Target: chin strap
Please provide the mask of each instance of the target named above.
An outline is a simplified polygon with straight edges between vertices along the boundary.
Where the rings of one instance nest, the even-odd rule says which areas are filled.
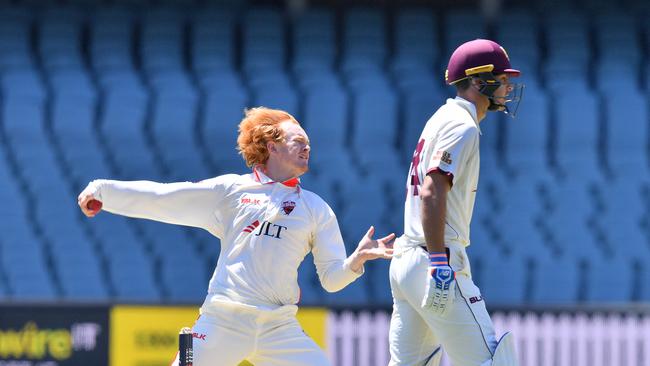
[[[488,97],[490,103],[488,107],[488,110],[491,111],[501,111],[507,114],[509,114],[509,110],[507,106],[505,104],[501,104],[495,103],[493,98],[492,97]]]
[[[506,104],[503,104],[495,102],[494,94],[497,89],[502,85],[500,81],[495,78],[491,72],[486,72],[477,74],[476,77],[481,81],[478,90],[479,92],[488,98],[489,102],[488,111],[498,111],[503,112],[514,117],[514,115]],[[515,112],[517,109],[515,105]],[[520,95],[517,99],[520,99]]]

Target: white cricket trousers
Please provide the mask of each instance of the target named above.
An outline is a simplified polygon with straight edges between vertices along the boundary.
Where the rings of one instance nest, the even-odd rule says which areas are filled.
[[[450,358],[453,366],[478,366],[491,358],[497,345],[494,328],[478,288],[472,281],[469,261],[464,246],[459,243],[451,243],[447,245],[450,251],[450,264],[456,273],[456,291],[453,303],[444,315],[435,314],[431,310],[422,308],[421,304],[425,294],[428,277],[429,256],[426,250],[416,245],[406,245],[405,239],[401,238],[395,242],[395,253],[390,266],[390,282],[394,301],[389,336],[391,360],[389,366],[424,366],[441,345]]]
[[[304,333],[296,318],[297,307],[292,305],[282,307],[272,311],[259,310],[251,307],[234,304],[225,304],[217,310],[213,310],[209,313],[203,312],[192,329],[194,335],[193,340],[194,366],[235,366],[245,359],[256,366],[329,366],[330,364],[325,354],[315,342]],[[178,365],[178,355],[172,366]]]

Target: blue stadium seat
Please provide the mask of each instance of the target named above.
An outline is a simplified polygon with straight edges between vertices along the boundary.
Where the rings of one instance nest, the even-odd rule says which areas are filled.
[[[302,121],[305,129],[309,136],[312,150],[310,156],[310,164],[313,170],[308,174],[315,174],[318,178],[327,184],[335,183],[343,185],[358,182],[359,170],[353,163],[352,156],[347,145],[347,140],[349,132],[348,119],[349,100],[343,89],[335,81],[331,81],[321,87],[316,84],[311,84],[304,89],[304,117]]]
[[[235,16],[232,11],[225,8],[212,7],[207,9],[203,8],[196,11],[192,17],[191,34],[191,52],[192,68],[196,74],[202,75],[207,72],[226,70],[232,70],[235,66]]]
[[[58,296],[53,284],[49,273],[44,269],[44,262],[39,262],[33,263],[23,263],[22,265],[27,266],[32,265],[41,267],[23,268],[13,268],[7,267],[7,275],[9,279],[12,290],[12,298],[23,301],[28,300],[50,301],[57,299]]]
[[[50,82],[53,92],[53,97],[50,118],[52,131],[62,152],[67,171],[75,182],[75,190],[80,190],[88,181],[101,176],[110,176],[110,170],[99,146],[98,132],[95,123],[96,112],[98,104],[98,96],[94,86],[86,73],[80,70],[62,70],[55,73],[50,74]]]
[[[39,41],[38,46],[40,57],[46,70],[53,72],[70,68],[77,69],[83,67],[83,63],[81,47],[81,36],[83,16],[79,9],[74,7],[57,6],[46,9],[41,20],[39,21],[38,34]]]
[[[203,95],[200,128],[201,141],[208,151],[210,161],[216,170],[214,174],[237,173],[244,173],[249,172],[237,150],[238,125],[244,116],[244,110],[248,104],[248,95],[238,75],[230,72],[211,74],[200,81]]]
[[[103,213],[89,221],[90,226],[101,246],[102,255],[106,258],[108,265],[108,276],[115,291],[115,301],[155,301],[162,298],[153,277],[153,264],[149,254],[145,252],[143,242],[134,234],[134,227],[130,219],[115,215]]]
[[[340,197],[335,193],[335,185],[326,177],[322,177],[311,171],[311,167],[309,172],[300,177],[300,184],[301,188],[308,190],[316,194],[324,200],[335,212],[339,212],[339,201]]]
[[[400,90],[413,90],[416,85],[427,85],[436,88],[444,81],[444,77],[441,75],[434,75],[434,69],[430,63],[426,63],[420,59],[413,56],[396,56],[391,61],[389,67],[392,78]]]
[[[389,275],[390,260],[380,259],[366,262],[365,267],[366,272],[364,276],[358,280],[365,282],[369,292],[369,302],[374,305],[386,307],[391,307],[393,302]],[[378,234],[382,236],[374,236],[377,237],[382,237],[383,233]]]
[[[573,304],[578,300],[580,291],[581,282],[578,259],[573,257],[564,255],[540,255],[533,259],[533,278],[531,303],[542,305],[566,305]]]
[[[90,42],[89,47],[91,63],[94,69],[100,73],[111,70],[131,70],[134,66],[134,59],[131,49],[135,15],[125,7],[117,6],[103,6],[97,8],[89,24],[90,25],[89,34]]]
[[[185,24],[182,14],[177,8],[171,7],[159,6],[151,9],[144,13],[142,21],[141,46],[140,51],[142,62],[145,72],[151,76],[159,72],[180,70],[184,69],[183,32],[183,28]]]
[[[519,65],[524,64],[530,65],[534,68],[537,66],[541,57],[541,51],[539,45],[539,39],[540,29],[538,19],[532,12],[525,9],[514,9],[512,10],[507,10],[502,14],[501,21],[495,23],[496,29],[496,41],[504,47],[515,67],[519,69]]]
[[[547,252],[550,248],[545,247],[543,234],[537,223],[540,217],[543,217],[542,208],[542,203],[536,186],[531,184],[514,184],[507,187],[501,198],[502,207],[499,213],[495,215],[493,230],[499,231],[500,239],[507,250],[511,252],[519,253],[520,256],[525,257],[535,256],[543,252]],[[508,227],[504,230],[503,223],[507,223]]]
[[[644,227],[644,218],[647,214],[647,210],[642,193],[643,187],[641,183],[633,178],[629,178],[615,182],[611,182],[604,186],[600,187],[603,196],[611,199],[604,200],[605,212],[600,213],[598,217],[606,235],[608,252],[629,260],[645,262],[650,261],[650,248],[646,231]]]
[[[21,191],[22,189],[19,182],[8,164],[3,157],[0,157],[0,184],[2,188],[0,191],[0,199],[3,203],[0,207],[0,214],[8,217],[3,220],[0,220],[0,229],[7,229],[14,227],[13,223],[23,219],[21,213],[25,212],[24,206],[25,204],[24,200],[25,196]]]
[[[490,255],[489,252],[502,249],[503,245],[499,242],[499,238],[495,236],[495,234],[483,220],[475,214],[473,214],[473,221],[470,227],[470,245],[466,249],[469,258],[472,263],[479,258],[483,257],[485,255]],[[481,203],[485,203],[483,201],[477,200],[477,208]],[[477,271],[478,274],[481,271]]]
[[[339,218],[339,223],[346,246],[349,253],[355,250],[359,241],[367,231],[371,225],[375,227],[376,233],[375,238],[379,237],[384,227],[383,222],[385,213],[382,200],[384,195],[379,185],[365,186],[349,184],[342,187],[344,195],[343,210],[342,214],[338,214]]]
[[[584,13],[574,12],[569,11],[565,12],[554,13],[553,16],[547,16],[544,22],[544,27],[546,34],[548,57],[550,61],[562,60],[569,64],[573,64],[579,67],[586,66],[591,56],[591,52],[588,31],[588,21]],[[585,68],[581,68],[580,71],[584,72]]]
[[[585,85],[573,84],[573,86],[566,85],[561,98],[555,98],[556,117],[555,136],[556,143],[555,157],[563,174],[578,176],[588,179],[601,179],[600,165],[597,154],[600,128],[599,123],[598,102],[595,96],[589,91]],[[590,121],[590,123],[578,123],[574,121]],[[580,106],[579,110],[574,106]]]
[[[315,71],[322,70],[329,70],[333,69],[335,60],[337,55],[336,40],[336,35],[334,25],[334,17],[331,11],[326,9],[317,9],[309,8],[301,16],[296,17],[293,30],[291,33],[293,46],[292,69],[297,75],[307,75]]]
[[[211,274],[215,267],[220,254],[221,244],[220,240],[205,230],[189,230],[188,234],[189,234],[198,249],[201,256],[206,264],[207,271]]]
[[[177,253],[187,251],[193,248],[194,242],[190,240],[185,228],[181,226],[146,220],[138,220],[134,222],[148,242],[152,254],[163,257]]]
[[[586,301],[590,302],[609,303],[618,303],[630,301],[632,296],[634,283],[631,262],[617,255],[609,255],[602,257],[592,257],[588,263],[588,273],[587,278]]]
[[[115,301],[127,303],[131,302],[140,303],[159,303],[161,298],[160,291],[153,277],[153,268],[147,257],[138,261],[128,262],[109,262],[109,268],[110,278],[115,287]]]
[[[196,130],[198,118],[198,95],[185,72],[169,72],[159,74],[151,78],[151,84],[153,88],[154,100],[150,127],[155,140],[156,150],[169,173],[167,176],[170,181],[197,181],[207,178],[210,174],[205,164],[196,136]]]
[[[485,119],[480,122],[480,163],[483,164],[485,159],[485,166],[490,167],[490,170],[495,169],[502,169],[504,164],[499,162],[498,161],[502,150],[503,130],[505,126],[509,121],[505,120],[501,114],[487,113]]]
[[[49,300],[57,298],[57,294],[49,272],[44,251],[38,240],[35,238],[31,232],[27,231],[20,237],[10,241],[3,238],[3,242],[0,248],[2,252],[0,256],[3,266],[13,298],[17,300]]]
[[[86,236],[79,225],[79,214],[75,196],[70,194],[68,190],[64,191],[61,189],[52,189],[50,198],[46,200],[39,200],[32,204],[33,214],[33,218],[38,225],[42,235],[52,241],[61,240],[65,240],[70,237],[75,240]],[[38,187],[39,191],[45,187]]]
[[[18,261],[19,263],[15,264],[16,269],[20,263],[21,264],[29,263],[31,265],[41,265],[40,260],[44,260],[45,256],[45,251],[42,244],[34,235],[30,229],[22,226],[20,230],[15,230],[12,236],[10,237],[3,236],[0,246],[2,260],[8,262]],[[8,270],[12,268],[13,264],[8,264],[2,267]],[[45,265],[43,268],[46,269]]]
[[[617,93],[609,94],[604,98],[606,125],[607,132],[605,135],[607,164],[615,178],[640,180],[648,178],[648,159],[647,155],[648,141],[646,135],[648,128],[648,108],[646,99],[642,95],[632,92],[621,95]],[[620,108],[623,104],[627,108]]]
[[[167,291],[167,295],[166,299],[172,302],[184,302],[196,304],[202,303],[207,293],[208,278],[205,272],[205,267],[194,251],[183,243],[177,243],[178,249],[174,252],[169,252],[161,256],[161,263],[162,281]]]
[[[33,14],[27,7],[9,6],[4,3],[0,9],[0,51],[3,56],[0,59],[0,70],[34,68],[35,62],[31,49],[30,30],[33,19]]]
[[[638,301],[643,301],[645,302],[650,301],[650,267],[647,262],[641,262],[640,266],[641,274],[640,278],[639,297]]]
[[[102,249],[108,265],[108,275],[115,292],[115,301],[132,302],[158,302],[161,298],[159,284],[154,277],[154,268],[151,254],[146,252],[142,243],[132,233],[130,227],[125,226],[127,219],[118,216],[104,214],[93,218],[92,222],[95,229],[100,229],[97,236],[102,244]],[[112,230],[115,234],[111,236],[108,230]]]
[[[137,224],[145,234],[152,250],[152,255],[160,260],[161,278],[166,294],[165,299],[174,302],[186,302],[197,303],[202,301],[206,293],[208,278],[206,274],[206,267],[193,246],[193,242],[181,227],[141,219]]]
[[[515,120],[506,119],[504,128],[505,134],[505,145],[506,159],[509,172],[515,176],[525,175],[535,177],[546,174],[550,163],[548,149],[550,130],[549,99],[545,92],[534,85],[526,85],[524,100],[519,106]]]
[[[348,116],[349,100],[343,89],[339,86],[332,86],[330,87],[309,87],[304,92],[304,117],[301,122],[304,128],[310,137],[310,141],[312,149],[312,161],[324,160],[331,153],[345,149],[346,141],[348,134]]]
[[[364,70],[359,70],[359,65],[367,65],[365,64],[380,66],[385,62],[388,53],[387,46],[386,21],[382,13],[379,9],[366,8],[350,8],[345,14],[343,23],[342,58],[341,68],[346,74],[351,75]]]
[[[607,97],[611,91],[616,88],[620,90],[626,90],[631,93],[635,92],[642,93],[638,77],[639,64],[635,64],[626,59],[619,59],[610,58],[606,59],[601,59],[598,63],[594,65],[595,73],[598,77],[597,89],[600,94]],[[617,75],[612,75],[611,70],[617,70]]]
[[[7,301],[9,298],[9,292],[8,285],[3,282],[5,281],[1,282],[0,283],[0,299],[3,301]]]
[[[424,8],[407,8],[399,11],[395,18],[394,39],[395,57],[407,59],[416,59],[427,65],[431,65],[440,57],[439,52],[440,48],[438,42],[438,25],[433,13],[430,9]]]
[[[437,81],[435,77],[431,72],[407,72],[400,75],[397,81],[400,94],[400,114],[401,124],[398,130],[400,143],[400,150],[403,157],[410,158],[418,142],[421,133],[426,123],[435,112],[438,107],[446,102],[446,98],[450,95],[446,94],[452,90],[441,90],[440,85],[443,80],[440,76]]]
[[[117,169],[118,179],[142,179],[159,180],[161,175],[145,135],[145,126],[149,110],[149,97],[148,93],[137,76],[130,71],[110,71],[103,74],[101,83],[104,89],[103,105],[99,117],[100,135],[106,144]]]
[[[252,76],[272,70],[280,70],[284,69],[286,61],[285,26],[283,15],[278,9],[272,8],[256,7],[248,10],[243,19],[242,36],[243,47],[242,51],[243,63],[243,68],[248,75]]]
[[[251,106],[255,107],[260,106],[264,106],[270,108],[281,109],[286,111],[298,119],[300,119],[299,113],[298,95],[295,88],[289,79],[287,74],[281,71],[274,71],[261,74],[251,74],[249,80],[249,85],[252,97]]]
[[[584,260],[601,255],[603,250],[601,241],[597,240],[593,217],[596,208],[593,197],[589,192],[586,184],[577,183],[568,185],[556,186],[551,194],[552,207],[550,215],[540,222],[547,227],[547,231],[552,235],[556,249],[568,256]]]
[[[35,69],[27,68],[21,68],[23,69],[9,70],[1,75],[1,87],[6,99],[13,101],[30,99],[39,102],[43,101],[46,96],[46,91],[41,78]],[[32,127],[34,126],[28,126],[25,128]]]
[[[563,58],[560,56],[556,58],[548,60],[542,64],[543,74],[543,79],[548,89],[555,90],[562,90],[565,85],[572,86],[578,85],[580,87],[587,82],[587,75],[584,71],[588,66],[586,61],[571,61],[570,58]]]
[[[20,173],[27,183],[27,188],[31,189],[32,193],[41,192],[41,189],[51,189],[52,195],[65,195],[67,188],[56,159],[47,137],[46,124],[44,91],[40,79],[33,71],[23,70],[9,72],[2,75],[2,88],[5,98],[1,109],[4,131],[8,139],[9,147],[16,161]],[[41,178],[47,176],[47,181]],[[47,200],[42,200],[41,204]]]
[[[352,81],[357,85],[352,85],[353,91],[352,126],[352,144],[355,156],[361,167],[366,171],[379,174],[383,178],[390,179],[393,173],[400,170],[396,146],[397,122],[397,97],[391,89],[385,86],[385,82],[380,76]]]
[[[338,152],[331,152],[327,155],[316,158],[316,155],[311,155],[310,160],[310,169],[312,170],[309,174],[314,174],[320,185],[316,186],[326,185],[327,187],[323,194],[330,188],[333,192],[331,196],[334,200],[329,203],[338,207],[338,203],[343,204],[342,200],[347,200],[346,196],[341,194],[342,187],[361,184],[361,176],[358,168],[354,163],[354,157],[346,151],[340,151]],[[314,192],[319,193],[319,191]]]
[[[2,20],[2,24],[14,23],[22,23],[29,24],[34,21],[35,12],[28,6],[21,4],[14,4],[2,3],[2,12],[0,12],[0,20]]]
[[[474,10],[464,9],[450,9],[446,14],[444,18],[444,27],[445,31],[444,38],[444,44],[445,50],[443,58],[443,63],[446,67],[446,62],[456,48],[463,43],[479,38],[487,38],[486,24],[483,18],[477,18]]]
[[[237,127],[245,108],[260,105],[288,110],[300,120],[312,141],[311,171],[302,179],[303,187],[323,197],[337,212],[349,253],[372,223],[380,231],[401,231],[406,170],[415,144],[427,120],[455,89],[444,87],[443,70],[450,53],[462,42],[487,36],[488,20],[477,20],[473,10],[453,8],[440,17],[429,8],[398,7],[394,14],[373,7],[308,8],[290,21],[282,8],[235,5],[219,0],[189,6],[177,0],[165,0],[148,10],[134,0],[89,6],[88,0],[71,0],[70,5],[31,0],[24,4],[0,4],[0,119],[5,145],[0,158],[0,273],[0,298],[15,300],[107,300],[121,302],[199,302],[204,298],[207,278],[219,255],[218,241],[207,232],[132,220],[107,214],[86,221],[75,206],[75,194],[94,178],[147,179],[162,181],[198,180],[219,174],[249,172],[236,150]],[[527,87],[516,121],[492,113],[483,124],[481,170],[469,252],[476,275],[490,305],[535,303],[545,305],[566,305],[577,301],[606,302],[650,299],[650,233],[647,208],[649,175],[647,134],[648,106],[643,94],[650,82],[642,63],[650,32],[639,1],[625,9],[606,0],[595,0],[573,8],[561,1],[539,2],[523,9],[504,8],[501,20],[488,30],[506,48]],[[389,305],[388,261],[368,262],[365,277],[333,296],[322,291],[310,256],[299,270],[303,304],[361,307],[371,304]]]
[[[403,207],[405,200],[407,179],[408,165],[404,164],[401,169],[390,176],[387,173],[384,177],[384,184],[383,188],[384,200],[383,205],[385,212],[385,230],[389,232],[394,232],[397,236],[404,232],[404,211]],[[367,179],[381,181],[377,174],[371,174],[365,178]]]
[[[365,307],[369,302],[369,295],[367,285],[366,287],[364,276],[362,276],[340,291],[332,293],[325,292],[323,298],[323,304],[327,306],[336,308]]]
[[[509,187],[508,178],[500,169],[499,162],[495,161],[494,155],[487,155],[485,158],[481,157],[480,166],[480,171],[481,175],[478,184],[476,198],[476,202],[474,210],[479,217],[493,217],[492,213],[499,212],[502,208],[503,202],[506,198],[506,192]]]
[[[505,255],[492,250],[488,257],[481,257],[481,270],[479,287],[487,303],[493,306],[498,305],[507,305],[511,306],[521,305],[525,302],[526,290],[526,273],[528,266],[524,258],[514,255]]]
[[[70,300],[90,300],[103,301],[108,300],[108,292],[99,259],[90,247],[90,243],[77,240],[68,243],[69,247],[61,246],[57,247],[54,253],[55,265],[63,292],[63,298]]]
[[[319,281],[314,263],[313,262],[313,255],[308,254],[298,269],[298,282],[300,290],[300,299],[299,304],[303,306],[322,306],[325,291],[322,287]]]
[[[624,61],[628,64],[638,67],[641,61],[641,46],[639,38],[637,19],[630,13],[619,11],[607,11],[609,12],[600,13],[593,17],[596,42],[600,60],[617,60]]]

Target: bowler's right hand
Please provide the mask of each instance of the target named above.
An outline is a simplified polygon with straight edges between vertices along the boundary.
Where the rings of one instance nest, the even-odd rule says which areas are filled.
[[[455,273],[449,264],[446,253],[430,253],[430,263],[428,273],[427,291],[421,305],[424,309],[430,309],[442,316],[450,306],[454,299],[456,282],[455,279]]]
[[[90,184],[79,194],[78,199],[78,204],[81,210],[85,216],[89,217],[93,217],[97,215],[101,210],[101,208],[97,209],[92,209],[91,207],[87,207],[90,201],[97,200],[93,194],[94,188],[93,190]]]

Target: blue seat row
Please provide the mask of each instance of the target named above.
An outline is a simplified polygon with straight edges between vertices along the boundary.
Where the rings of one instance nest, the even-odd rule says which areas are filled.
[[[465,21],[475,15],[455,9],[440,17],[422,9],[405,9],[390,17],[377,9],[351,8],[340,17],[329,9],[312,9],[290,21],[280,9],[264,7],[240,9],[162,6],[146,14],[128,6],[100,6],[92,10],[63,5],[34,13],[17,6],[3,6],[0,15],[0,86],[1,92],[0,207],[0,296],[15,298],[111,299],[129,302],[200,302],[219,253],[218,240],[203,232],[105,215],[87,221],[77,210],[75,196],[92,178],[145,179],[161,181],[198,180],[228,172],[248,172],[235,148],[237,126],[245,108],[261,105],[288,110],[302,122],[312,141],[311,171],[303,178],[303,186],[321,195],[336,211],[349,253],[371,224],[378,228],[378,234],[401,233],[404,186],[412,151],[429,116],[454,91],[443,86],[443,62],[457,43],[486,34],[486,23]],[[516,120],[494,115],[481,123],[482,169],[469,249],[478,281],[493,304],[556,303],[650,299],[648,183],[648,108],[643,81],[637,77],[643,62],[635,18],[619,11],[607,16],[568,13],[539,20],[531,10],[516,10],[493,30],[498,40],[508,48],[515,65],[522,65],[525,94]],[[324,294],[309,259],[299,271],[304,303],[340,306],[389,305],[388,262],[368,263],[367,276],[339,294]],[[607,276],[608,259],[624,268],[616,279]],[[27,34],[35,28],[36,48]],[[557,285],[562,275],[568,279],[565,285]],[[566,272],[551,271],[555,263]]]

